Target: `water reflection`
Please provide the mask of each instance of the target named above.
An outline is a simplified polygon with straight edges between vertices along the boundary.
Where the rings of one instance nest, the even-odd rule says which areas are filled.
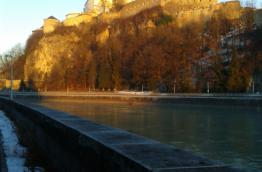
[[[233,107],[198,106],[194,105],[149,105],[151,104],[130,105],[126,103],[107,103],[95,102],[43,101],[41,104],[48,107],[72,113],[89,119],[101,123],[120,128],[146,136],[165,143],[172,144],[180,148],[189,149],[214,159],[220,160],[224,162],[248,169],[248,171],[262,171],[262,115],[260,109],[253,108]]]

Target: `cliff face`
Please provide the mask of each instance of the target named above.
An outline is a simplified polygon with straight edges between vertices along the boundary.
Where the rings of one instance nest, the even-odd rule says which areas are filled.
[[[110,41],[118,39],[118,43],[114,42],[119,47],[119,41],[128,45],[131,37],[135,37],[138,33],[138,32],[147,30],[151,32],[156,26],[156,22],[161,19],[161,16],[164,15],[162,9],[156,8],[130,19],[121,19],[115,20],[109,23],[105,23],[100,19],[94,19],[89,22],[84,22],[76,27],[77,26],[72,26],[60,24],[53,32],[45,32],[45,30],[39,30],[35,31],[28,41],[26,49],[26,60],[24,69],[25,73],[25,80],[32,80],[39,83],[40,88],[44,87],[43,82],[49,82],[61,86],[67,85],[66,84],[65,78],[72,77],[68,75],[71,75],[78,77],[79,74],[89,76],[91,71],[85,69],[92,64],[92,59],[101,60],[102,57],[107,55],[109,48],[107,45],[111,44]],[[62,79],[53,81],[53,78],[64,78]],[[91,81],[85,81],[89,86]],[[122,53],[125,53],[125,49],[123,46]]]
[[[49,35],[43,35],[43,36],[39,41],[37,46],[31,52],[27,54],[25,68],[25,78],[26,80],[33,79],[36,81],[42,81],[46,78],[44,77],[49,77],[50,74],[56,64],[60,62],[60,59],[69,59],[71,58],[75,48],[80,40],[79,36],[72,32],[68,34],[64,35],[57,34]]]

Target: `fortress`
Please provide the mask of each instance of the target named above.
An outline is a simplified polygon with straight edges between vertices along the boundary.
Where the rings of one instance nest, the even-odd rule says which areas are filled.
[[[83,12],[79,13],[71,13],[67,15],[65,20],[61,22],[54,17],[50,17],[44,20],[43,29],[44,33],[49,33],[54,31],[56,27],[60,25],[69,26],[77,26],[83,23],[90,23],[95,18],[96,18],[104,22],[109,23],[116,19],[124,19],[135,15],[147,9],[157,7],[161,7],[166,14],[171,16],[177,20],[179,26],[182,26],[190,22],[195,22],[204,21],[211,17],[214,14],[219,13],[223,13],[227,18],[231,19],[235,19],[240,17],[241,13],[241,7],[239,1],[231,1],[223,3],[218,3],[217,0],[153,0],[88,0],[85,4]]]
[[[106,12],[108,12],[113,8],[117,7],[118,6],[122,6],[134,1],[136,0],[87,0],[86,4],[85,2],[84,12],[92,12],[98,14]]]
[[[119,5],[125,7],[122,9],[126,9],[127,10],[122,10],[122,13],[128,11],[127,9],[132,8],[136,8],[137,11],[140,11],[142,9],[147,8],[151,8],[155,6],[165,6],[165,4],[172,2],[176,4],[178,6],[194,6],[194,8],[203,7],[208,7],[217,3],[217,0],[182,0],[184,1],[176,0],[88,0],[85,5],[84,12],[94,12],[98,14],[106,12],[108,12],[115,7]]]

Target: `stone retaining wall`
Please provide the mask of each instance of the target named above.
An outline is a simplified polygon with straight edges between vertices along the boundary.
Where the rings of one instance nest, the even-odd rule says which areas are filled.
[[[8,170],[7,171],[7,166],[4,152],[3,148],[3,144],[2,140],[3,142],[2,138],[2,134],[0,132],[0,172],[7,172]]]
[[[231,172],[238,171],[227,166],[216,163],[207,159],[165,144],[160,143],[129,132],[99,124],[65,113],[49,109],[39,106],[30,106],[15,102],[10,101],[4,98],[0,98],[0,107],[5,111],[7,116],[13,120],[19,130],[20,135],[24,143],[33,148],[44,156],[57,171],[72,171],[113,172],[169,172],[173,171],[180,172],[202,172],[206,171],[213,172]]]

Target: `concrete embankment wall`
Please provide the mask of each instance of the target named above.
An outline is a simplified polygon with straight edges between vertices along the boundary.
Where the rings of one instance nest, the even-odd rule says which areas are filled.
[[[209,105],[238,106],[260,107],[261,109],[262,105],[262,95],[250,94],[201,94],[195,93],[189,94],[147,94],[127,94],[104,92],[45,92],[15,92],[15,98],[20,100],[33,99],[37,101],[56,99],[71,100],[81,101],[88,100],[109,101],[133,103],[145,103],[168,104],[176,104]],[[9,93],[0,93],[0,97],[1,96],[9,97]]]
[[[3,148],[3,144],[2,135],[0,132],[0,172],[7,172],[8,171],[7,168],[6,160]]]
[[[145,138],[141,136],[118,129],[102,125],[65,113],[48,109],[40,106],[24,105],[25,104],[10,101],[4,98],[0,98],[0,107],[5,111],[9,118],[13,120],[17,127],[23,143],[37,151],[55,168],[55,171],[76,171],[80,172],[84,171],[97,172],[168,172],[173,171],[184,172],[188,171],[193,172],[205,171],[214,172],[218,172],[237,171],[227,166],[221,165],[207,159],[179,149],[171,146],[162,144],[156,141]]]
[[[53,99],[79,101],[91,100],[98,101],[111,101],[122,102],[126,102],[130,104],[143,103],[164,104],[184,104],[197,105],[201,105],[232,106],[256,107],[261,108],[262,106],[262,99],[255,98],[235,97],[161,97],[155,96],[157,97],[151,96],[153,97],[131,96],[78,96],[44,96],[39,98],[42,100],[51,100]]]
[[[166,95],[129,95],[109,93],[100,93],[72,92],[68,93],[62,92],[42,92],[44,93],[20,94],[16,94],[16,98],[21,99],[35,99],[36,101],[57,99],[81,101],[89,100],[102,101],[107,101],[126,102],[131,104],[140,103],[145,103],[168,104],[181,104],[204,105],[212,105],[233,106],[238,106],[257,107],[262,108],[262,95],[241,95],[235,94],[237,95],[209,94],[178,94],[174,95],[170,94]],[[4,95],[7,96],[9,95]]]

